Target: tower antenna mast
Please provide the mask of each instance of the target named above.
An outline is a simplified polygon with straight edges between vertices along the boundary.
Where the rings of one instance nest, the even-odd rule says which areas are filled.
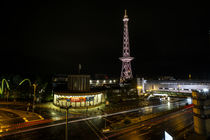
[[[121,71],[120,82],[123,83],[125,81],[133,78],[131,66],[131,61],[135,58],[130,56],[130,47],[129,40],[128,23],[129,19],[127,14],[127,10],[125,10],[125,14],[123,20],[124,24],[123,41],[123,56],[119,58],[122,62],[122,67]]]

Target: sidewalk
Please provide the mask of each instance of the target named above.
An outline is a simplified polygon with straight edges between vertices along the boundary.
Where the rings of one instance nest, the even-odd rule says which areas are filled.
[[[27,113],[26,111],[16,110],[5,108],[0,108],[0,111],[4,111],[13,113],[19,116],[20,117],[16,117],[12,118],[12,117],[9,119],[14,119],[21,118],[26,122],[36,121],[39,120],[43,120],[44,118],[38,114],[36,113],[29,112]],[[5,121],[6,120],[9,118],[1,118],[1,120]]]
[[[102,114],[102,111],[100,110],[104,110],[105,106],[104,104],[100,104],[102,105],[92,107],[88,107],[78,108],[74,109],[76,108],[71,108],[69,109],[69,113],[77,115],[98,115]],[[36,103],[36,108],[46,108],[54,110],[60,112],[65,113],[66,111],[66,110],[54,105],[52,102],[47,102],[49,103],[37,104]]]
[[[10,104],[17,105],[22,105],[26,106],[27,104],[27,102],[12,102],[0,101],[0,104],[7,105],[5,104],[12,105]]]
[[[21,127],[23,127],[25,123],[26,124],[33,123],[35,122],[44,120],[45,119],[41,116],[35,113],[29,112],[28,113],[25,111],[11,109],[5,108],[0,108],[0,133],[3,132],[7,132],[7,131]]]

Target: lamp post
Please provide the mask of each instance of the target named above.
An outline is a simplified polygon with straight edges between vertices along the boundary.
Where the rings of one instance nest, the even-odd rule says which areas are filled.
[[[65,109],[66,109],[66,123],[65,136],[65,140],[68,140],[68,111],[72,106],[71,105],[69,106],[66,105],[66,107],[59,107]]]
[[[137,85],[137,89],[138,95],[139,97],[142,89],[142,86]]]
[[[33,84],[34,90],[34,94],[33,103],[32,110],[34,113],[35,104],[36,96],[35,92],[36,94],[36,89],[37,85],[35,84]]]
[[[34,89],[34,93],[33,104],[32,109],[34,113],[34,109],[35,97],[36,86],[38,85],[34,84],[33,85]],[[25,81],[29,81],[28,82],[31,88],[32,85],[30,79],[25,79],[21,81],[18,86],[22,85]],[[29,106],[27,110],[29,111]],[[30,102],[29,105],[30,107]]]

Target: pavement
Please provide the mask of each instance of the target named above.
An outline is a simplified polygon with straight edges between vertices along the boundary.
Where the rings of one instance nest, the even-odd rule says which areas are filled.
[[[0,111],[4,111],[9,112],[15,114],[19,117],[24,119],[26,123],[27,122],[33,121],[36,120],[43,120],[44,118],[40,115],[36,113],[24,111],[11,109],[5,108],[0,108]],[[3,118],[2,118],[3,120],[5,119]],[[12,117],[15,118],[17,117]],[[6,119],[8,119],[7,117]]]
[[[17,126],[18,124],[29,123],[37,121],[44,120],[44,118],[40,115],[36,113],[29,112],[18,110],[6,108],[0,108],[0,132],[3,132],[8,131],[13,127],[16,125]]]
[[[101,110],[104,110],[105,106],[106,105],[102,104],[97,106],[91,107],[80,108],[74,109],[76,108],[70,108],[69,111],[70,114],[74,114],[77,115],[75,114],[79,115],[77,114],[84,115],[97,115],[101,114]],[[59,112],[65,113],[66,111],[66,109],[63,109],[59,107],[54,105],[52,102],[47,102],[49,103],[36,104],[36,108],[45,108],[53,110]]]

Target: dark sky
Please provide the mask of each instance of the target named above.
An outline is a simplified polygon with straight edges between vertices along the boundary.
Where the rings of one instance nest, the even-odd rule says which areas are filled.
[[[178,3],[174,2],[162,3],[158,2],[154,3],[144,0],[137,2],[132,1],[113,3],[106,3],[86,1],[71,0],[67,1],[40,1],[36,0],[32,1],[5,1],[0,5],[1,29],[0,33],[1,41],[1,67],[0,72],[5,73],[13,72],[18,73],[69,73],[74,72],[78,64],[82,64],[83,71],[93,74],[96,73],[104,73],[120,75],[121,65],[119,58],[122,54],[123,21],[124,9],[128,9],[130,42],[131,52],[131,56],[135,57],[132,63],[134,74],[147,75],[170,75],[180,75],[188,73],[209,73],[210,56],[209,35],[208,37],[209,22],[206,20],[209,19],[208,10],[199,3],[187,2]]]

